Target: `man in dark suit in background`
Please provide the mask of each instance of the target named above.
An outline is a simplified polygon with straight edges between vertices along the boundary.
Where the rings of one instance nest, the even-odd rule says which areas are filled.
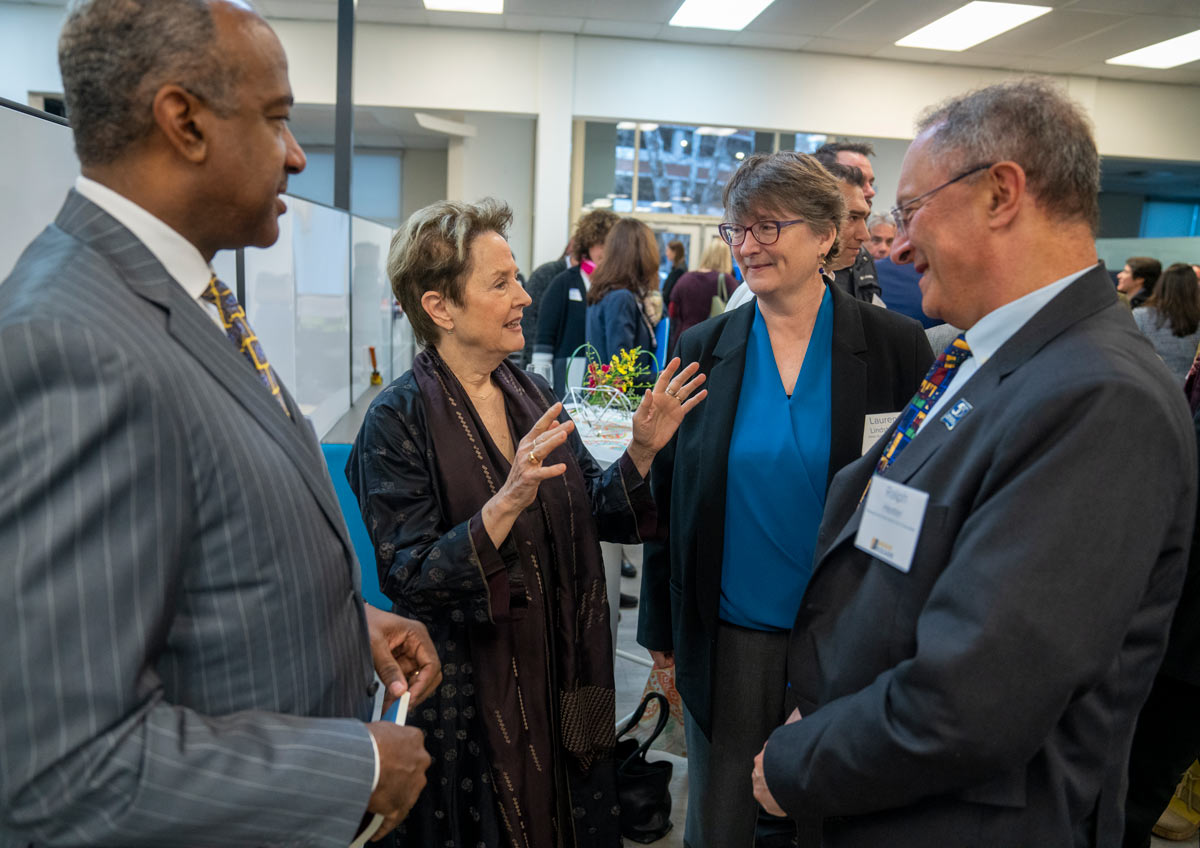
[[[266,22],[240,5],[219,0],[97,0],[72,7],[61,35],[59,58],[82,174],[55,221],[26,250],[0,291],[0,602],[0,639],[7,651],[0,694],[0,844],[160,846],[302,844],[345,848],[368,810],[397,825],[422,789],[429,760],[419,730],[371,722],[374,664],[393,699],[411,682],[414,701],[426,696],[441,678],[436,654],[422,625],[376,610],[364,610],[357,561],[312,429],[278,380],[233,295],[207,264],[217,250],[275,242],[287,181],[306,161],[287,124],[292,99],[283,49]]]
[[[1089,125],[1079,107],[1047,83],[1024,81],[995,86],[952,100],[925,117],[905,159],[898,190],[896,258],[922,272],[923,310],[967,330],[936,363],[910,410],[864,457],[839,473],[829,492],[810,582],[791,637],[788,674],[798,707],[751,764],[756,796],[769,811],[823,817],[825,846],[1119,846],[1126,763],[1134,721],[1161,657],[1183,577],[1194,512],[1196,448],[1183,395],[1120,305],[1094,250],[1100,165]],[[1128,451],[1126,432],[1142,433],[1137,451]]]

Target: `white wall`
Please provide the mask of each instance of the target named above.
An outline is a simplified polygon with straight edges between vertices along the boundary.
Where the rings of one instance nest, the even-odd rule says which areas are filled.
[[[533,165],[534,121],[530,118],[481,113],[467,113],[463,120],[477,128],[477,136],[451,140],[447,154],[446,198],[471,202],[490,196],[506,201],[513,210],[514,218],[509,234],[509,243],[519,268],[527,275],[531,268],[533,205]]]
[[[66,9],[48,6],[0,3],[0,96],[28,106],[29,91],[50,92],[61,92],[62,85],[57,66],[57,40]]]
[[[447,197],[447,150],[409,149],[404,151],[402,162],[402,204],[401,219],[405,219],[420,208]]]

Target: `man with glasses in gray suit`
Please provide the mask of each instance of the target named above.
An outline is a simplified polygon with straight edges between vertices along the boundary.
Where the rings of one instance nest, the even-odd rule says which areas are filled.
[[[363,605],[356,559],[316,439],[286,388],[280,385],[235,296],[208,266],[216,250],[274,243],[287,182],[306,162],[287,125],[292,99],[283,49],[266,22],[240,4],[218,0],[96,0],[72,6],[60,39],[59,60],[82,173],[56,220],[29,246],[0,290],[0,614],[0,642],[6,649],[0,698],[0,845],[347,846],[369,810],[393,828],[417,799],[429,760],[419,731],[371,719],[374,665],[393,700],[409,686],[415,703],[437,686],[441,667],[423,626]]]
[[[1196,497],[1196,446],[1183,393],[1123,308],[1095,252],[1100,160],[1083,110],[1048,82],[1026,80],[993,86],[951,100],[922,118],[899,177],[894,260],[917,268],[925,312],[964,329],[947,347],[898,421],[862,458],[843,469],[831,483],[808,587],[789,644],[789,677],[798,710],[773,733],[750,768],[756,796],[770,812],[822,817],[824,848],[963,846],[1120,846],[1126,766],[1134,724],[1162,656],[1185,571]]]

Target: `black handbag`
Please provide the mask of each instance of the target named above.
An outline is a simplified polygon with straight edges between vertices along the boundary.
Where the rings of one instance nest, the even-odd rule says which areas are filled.
[[[673,774],[673,764],[668,761],[646,761],[646,752],[663,730],[669,718],[670,710],[668,700],[658,692],[648,692],[626,725],[617,735],[615,758],[617,762],[617,787],[620,806],[620,826],[623,837],[639,843],[652,843],[668,833],[672,827],[670,817],[672,802],[669,785]],[[639,744],[636,738],[621,738],[637,726],[652,699],[658,701],[659,713],[657,725],[649,737]]]

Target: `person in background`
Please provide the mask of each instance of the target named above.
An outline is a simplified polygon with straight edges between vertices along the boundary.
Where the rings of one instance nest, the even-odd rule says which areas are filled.
[[[1122,271],[1117,274],[1117,291],[1129,298],[1129,308],[1137,308],[1146,302],[1154,291],[1155,285],[1162,270],[1161,264],[1158,260],[1148,257],[1129,257]]]
[[[678,373],[678,360],[668,365],[633,415],[631,444],[620,458],[601,473],[542,377],[516,368],[505,358],[524,344],[519,320],[530,299],[516,280],[516,266],[505,237],[512,215],[507,205],[488,199],[476,205],[446,201],[416,212],[393,237],[387,268],[394,292],[424,349],[409,370],[378,395],[368,410],[346,468],[372,539],[383,592],[405,613],[426,622],[443,659],[444,683],[410,722],[425,731],[434,760],[427,789],[397,835],[401,846],[485,846],[500,848],[616,848],[621,842],[613,760],[615,697],[608,607],[599,540],[637,542],[656,527],[656,512],[645,481],[653,458],[705,394],[695,366]]]
[[[674,285],[683,274],[687,272],[687,268],[685,248],[682,242],[676,239],[670,241],[667,245],[667,258],[671,265],[671,268],[661,287],[662,296],[665,303],[669,303],[671,291]]]
[[[644,224],[632,218],[622,218],[610,231],[604,247],[605,260],[593,276],[588,292],[587,325],[586,341],[595,348],[601,363],[608,363],[612,357],[622,351],[640,349],[639,362],[646,370],[645,382],[653,382],[657,369],[655,357],[656,346],[653,325],[646,308],[648,294],[658,291],[658,250],[652,231]]]
[[[591,276],[603,260],[605,239],[620,217],[608,210],[594,210],[580,217],[571,239],[576,264],[558,275],[549,285],[538,309],[537,331],[531,363],[531,368],[550,380],[558,397],[565,395],[569,359],[586,341],[586,298]]]
[[[671,320],[669,348],[670,356],[675,353],[679,336],[686,330],[724,310],[725,303],[721,303],[719,307],[714,303],[723,283],[726,302],[740,284],[732,272],[732,262],[729,247],[722,239],[715,238],[710,241],[701,258],[700,267],[683,275],[675,286],[668,301],[668,314]]]
[[[864,197],[869,205],[873,205],[873,199],[876,194],[875,187],[876,179],[870,157],[875,155],[874,146],[868,142],[832,142],[821,145],[813,154],[824,164],[831,160],[844,165],[858,168],[864,175]]]
[[[834,274],[835,283],[857,299],[882,305],[873,259],[862,243],[869,238],[865,225],[865,219],[870,213],[870,203],[867,197],[867,189],[871,187],[867,174],[859,165],[850,162],[868,162],[866,155],[860,152],[832,149],[830,145],[825,145],[813,156],[843,184],[843,193],[858,198],[851,204],[854,208],[850,211],[856,222],[844,228],[843,237],[853,237],[858,245],[853,252],[845,251],[839,253],[839,269],[826,269]],[[855,194],[856,189],[861,196]]]
[[[1152,295],[1139,307],[1134,308],[1132,315],[1142,333],[1149,339],[1155,350],[1182,385],[1195,357],[1200,340],[1200,289],[1195,272],[1189,264],[1177,263],[1170,266],[1159,276]]]
[[[404,816],[423,788],[429,759],[419,730],[371,720],[377,672],[390,702],[410,687],[414,708],[438,685],[440,666],[424,625],[363,605],[359,564],[311,424],[279,378],[234,294],[209,266],[217,251],[276,243],[288,178],[304,170],[306,157],[288,127],[292,96],[285,51],[268,23],[241,3],[193,0],[98,0],[69,5],[57,54],[81,172],[55,220],[27,248],[0,289],[0,639],[0,845],[182,846],[348,845],[367,812],[382,814],[385,834]]]
[[[895,223],[889,214],[872,214],[866,223],[870,236],[867,246],[868,251],[877,263],[889,256],[896,234]]]
[[[933,357],[918,323],[855,299],[825,280],[820,270],[837,260],[838,231],[847,211],[839,183],[811,155],[783,152],[748,156],[723,191],[727,220],[720,228],[757,299],[688,330],[678,340],[679,357],[707,372],[711,397],[683,426],[655,462],[651,481],[660,517],[668,518],[669,538],[646,543],[638,642],[651,651],[656,667],[675,666],[675,682],[684,702],[690,788],[684,843],[694,848],[754,845],[756,836],[790,846],[797,835],[796,823],[760,816],[747,767],[771,731],[786,715],[786,655],[789,630],[804,596],[827,486],[837,470],[860,455],[874,430],[904,407]],[[802,845],[813,845],[809,824]]]
[[[889,310],[895,311],[917,320],[927,329],[943,324],[941,320],[926,315],[921,308],[922,296],[920,285],[921,274],[916,271],[911,264],[896,265],[888,256],[875,261],[876,272],[882,298]],[[945,345],[939,346],[931,343],[934,350],[939,350]],[[951,337],[960,331],[956,330]]]
[[[551,282],[560,274],[577,264],[573,247],[573,241],[569,241],[560,258],[542,264],[533,271],[524,287],[532,302],[525,309],[522,316],[522,330],[525,340],[521,363],[522,367],[527,367],[532,361],[534,339],[536,332],[540,304]]]
[[[839,231],[839,245],[837,258],[827,270],[833,272],[834,284],[858,299],[883,307],[873,259],[863,244],[871,238],[866,223],[871,208],[865,198],[864,188],[867,184],[864,175],[858,167],[833,162],[825,165],[838,182],[846,204],[846,216]]]
[[[1129,748],[1135,719],[1160,664],[1184,575],[1196,508],[1196,444],[1183,391],[1131,325],[1095,252],[1101,165],[1086,112],[1050,80],[1022,79],[968,92],[924,113],[899,175],[893,258],[922,270],[923,310],[965,330],[945,349],[898,421],[883,438],[838,474],[829,491],[813,573],[788,646],[789,689],[795,708],[750,765],[756,795],[767,810],[823,815],[823,848],[962,846],[1115,846],[1120,842]],[[709,379],[715,398],[720,381],[714,368]]]

